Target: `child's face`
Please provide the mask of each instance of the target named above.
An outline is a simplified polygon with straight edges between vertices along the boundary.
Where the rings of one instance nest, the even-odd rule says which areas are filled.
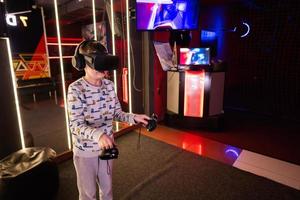
[[[86,75],[87,75],[91,78],[95,80],[101,80],[101,79],[105,78],[105,77],[107,73],[107,71],[98,71],[88,66],[86,66],[85,69]]]

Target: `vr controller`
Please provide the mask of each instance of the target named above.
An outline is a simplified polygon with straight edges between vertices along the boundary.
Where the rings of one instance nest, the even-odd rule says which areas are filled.
[[[118,148],[115,146],[112,147],[114,148],[106,149],[102,150],[99,156],[100,159],[103,160],[117,159],[119,154]],[[157,119],[158,119],[157,115],[153,113],[148,121],[148,123],[146,127],[147,131],[151,132],[152,131],[157,127]]]
[[[153,113],[151,116],[150,120],[148,120],[148,123],[146,127],[147,131],[151,132],[152,131],[157,127],[157,119],[158,119],[157,115]]]
[[[116,159],[118,158],[119,152],[117,148],[118,147],[113,146],[115,147],[109,149],[105,149],[100,153],[99,157],[101,160],[105,160]]]

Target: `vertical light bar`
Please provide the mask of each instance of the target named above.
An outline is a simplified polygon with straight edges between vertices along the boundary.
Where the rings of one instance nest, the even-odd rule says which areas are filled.
[[[17,88],[15,75],[13,65],[11,50],[9,38],[4,38],[6,41],[7,45],[7,49],[9,58],[9,62],[11,74],[12,81],[13,85],[13,89],[15,100],[15,102],[17,114],[19,128],[19,132],[21,141],[22,149],[26,147],[25,144],[23,129],[21,116],[19,104],[19,100],[17,92]]]
[[[116,53],[115,46],[115,32],[114,17],[114,13],[113,9],[114,7],[113,0],[110,0],[110,7],[111,11],[110,9],[111,15],[111,24],[112,40],[112,47],[113,55],[117,54]],[[113,70],[114,76],[114,84],[115,92],[117,95],[117,70]]]
[[[123,88],[122,93],[123,91],[122,95],[123,93],[122,97],[123,95],[123,102],[129,103],[128,102],[128,68],[123,68],[122,73],[122,84]]]
[[[203,117],[203,108],[204,96],[205,76],[205,72],[204,70],[201,70],[197,71],[186,71],[185,74],[184,98],[184,116],[197,117]]]
[[[68,146],[71,151],[71,141],[69,127],[69,121],[67,107],[66,93],[64,71],[63,61],[62,54],[61,36],[60,33],[59,19],[58,12],[57,0],[54,0],[55,12],[56,23],[57,33],[58,44],[60,61],[61,76],[62,80],[63,97],[64,103],[66,124],[67,130]]]
[[[95,0],[92,0],[92,4],[93,14],[93,21],[94,35],[94,40],[97,40],[97,36],[96,21],[96,15],[95,4]]]
[[[126,20],[127,36],[127,42],[128,64],[128,83],[129,99],[129,113],[132,113],[132,100],[131,83],[132,83],[131,78],[131,64],[130,47],[130,27],[129,10],[129,0],[126,0]]]

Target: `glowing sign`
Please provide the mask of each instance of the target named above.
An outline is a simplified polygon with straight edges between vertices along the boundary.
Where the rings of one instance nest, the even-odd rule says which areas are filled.
[[[17,26],[17,16],[12,14],[7,14],[6,17],[6,23],[11,26]],[[27,22],[28,18],[27,16],[19,16],[19,18],[22,23],[24,27],[27,27],[28,26]]]

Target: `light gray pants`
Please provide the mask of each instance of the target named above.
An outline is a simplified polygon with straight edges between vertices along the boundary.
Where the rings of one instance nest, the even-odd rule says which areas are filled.
[[[88,158],[75,156],[73,157],[74,165],[76,170],[77,178],[77,185],[79,193],[79,200],[96,200],[97,190],[97,184],[99,186],[100,200],[113,200],[112,191],[112,164],[113,164],[112,160],[108,160],[108,166],[106,160],[101,160],[96,157]]]

